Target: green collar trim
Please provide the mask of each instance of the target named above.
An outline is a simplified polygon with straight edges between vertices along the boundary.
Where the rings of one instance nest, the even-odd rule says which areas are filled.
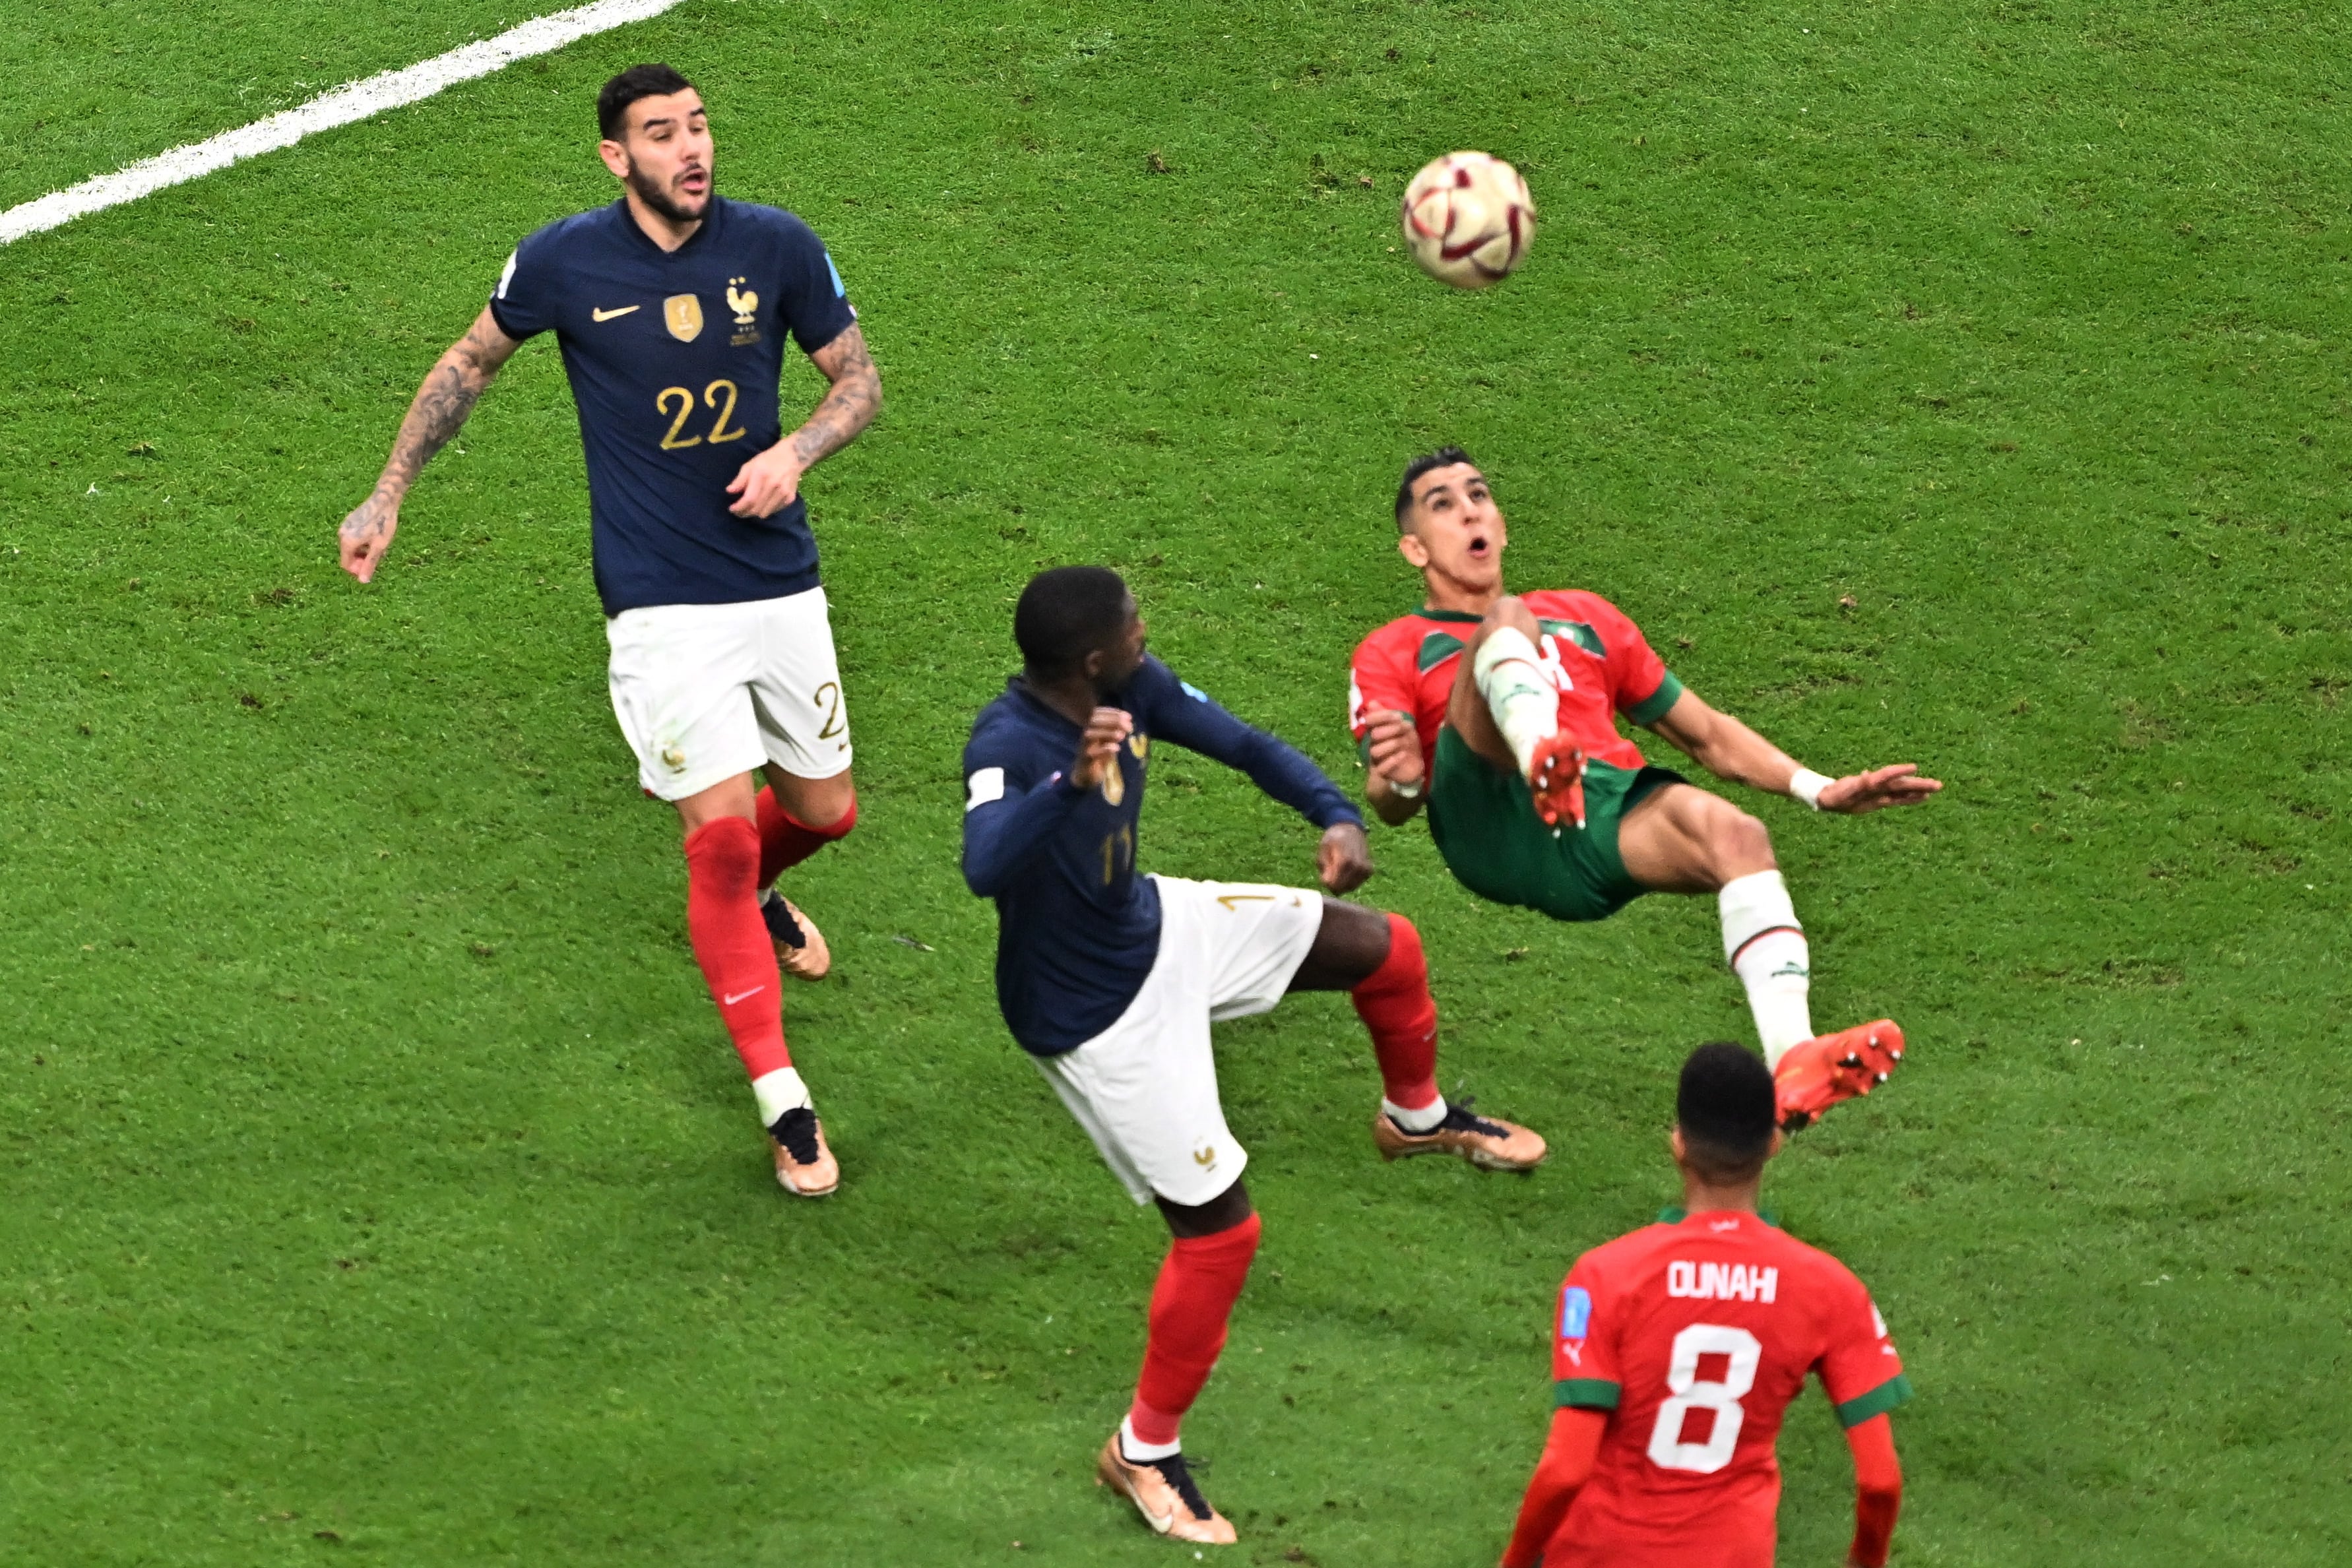
[[[1475,613],[1416,608],[1413,613],[1421,618],[1439,622],[1476,624],[1484,621],[1484,616]]]

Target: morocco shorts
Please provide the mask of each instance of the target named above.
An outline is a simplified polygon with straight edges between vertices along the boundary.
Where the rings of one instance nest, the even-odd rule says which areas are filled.
[[[1111,1027],[1070,1051],[1034,1060],[1139,1205],[1157,1196],[1183,1207],[1204,1205],[1240,1177],[1248,1157],[1223,1120],[1211,1042],[1211,1023],[1265,1012],[1280,999],[1319,932],[1324,902],[1315,891],[1261,884],[1201,882],[1155,875],[1162,911],[1159,953],[1140,990]]]
[[[649,795],[675,802],[769,763],[801,779],[829,779],[852,766],[848,720],[823,589],[817,588],[778,599],[729,604],[655,606],[627,610],[607,621],[610,695],[621,729],[638,759],[640,782]]]
[[[1487,763],[1448,725],[1439,730],[1429,805],[1433,838],[1454,874],[1469,890],[1496,903],[1530,908],[1568,922],[1602,919],[1645,891],[1627,873],[1619,849],[1618,831],[1625,815],[1657,789],[1686,781],[1672,770],[1649,767],[1631,770],[1595,760],[1588,764],[1584,780],[1585,829],[1565,826],[1557,833],[1539,819],[1526,780]]]

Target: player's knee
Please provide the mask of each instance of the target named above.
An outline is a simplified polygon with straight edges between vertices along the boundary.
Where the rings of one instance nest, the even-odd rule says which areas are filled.
[[[1521,598],[1516,595],[1505,595],[1491,607],[1482,623],[1482,632],[1507,626],[1513,628],[1532,639],[1539,635],[1540,629],[1535,615]]]
[[[1771,869],[1776,863],[1768,828],[1760,820],[1727,803],[1715,815],[1708,836],[1719,873],[1726,879],[1760,870]]]

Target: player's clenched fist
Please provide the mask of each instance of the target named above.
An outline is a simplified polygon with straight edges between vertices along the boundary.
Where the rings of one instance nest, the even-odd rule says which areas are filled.
[[[1414,788],[1425,779],[1426,766],[1416,731],[1407,717],[1391,711],[1374,714],[1367,723],[1365,739],[1368,746],[1368,758],[1370,768],[1392,784]]]
[[[347,515],[339,530],[341,567],[362,583],[369,582],[385,555],[398,525],[397,505],[388,503],[380,491]]]
[[[1332,894],[1346,894],[1368,881],[1374,870],[1364,829],[1355,822],[1341,821],[1326,829],[1318,849],[1318,879]]]
[[[1083,790],[1097,787],[1108,768],[1115,767],[1118,749],[1134,729],[1134,720],[1128,712],[1115,707],[1099,706],[1093,709],[1081,737],[1079,749],[1069,774],[1074,786]]]

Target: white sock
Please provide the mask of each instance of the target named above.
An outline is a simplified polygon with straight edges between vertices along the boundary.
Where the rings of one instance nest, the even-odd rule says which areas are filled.
[[[1118,1433],[1118,1440],[1122,1455],[1131,1462],[1150,1461],[1167,1458],[1181,1452],[1181,1441],[1163,1444],[1146,1444],[1134,1434],[1130,1418],[1123,1417]]]
[[[758,1104],[762,1126],[772,1128],[785,1113],[794,1108],[814,1107],[808,1089],[795,1069],[787,1067],[771,1071],[751,1082],[751,1088]]]
[[[1719,900],[1726,955],[1745,987],[1767,1063],[1775,1068],[1788,1050],[1813,1035],[1809,1009],[1810,950],[1780,872],[1768,870],[1732,880],[1720,890]]]
[[[1405,1132],[1417,1134],[1430,1133],[1444,1120],[1448,1108],[1446,1102],[1441,1094],[1428,1105],[1418,1109],[1408,1110],[1383,1097],[1381,1106],[1382,1113]]]
[[[1474,676],[1497,726],[1524,775],[1531,770],[1534,749],[1539,741],[1557,733],[1559,692],[1544,673],[1538,653],[1523,632],[1506,625],[1486,635],[1474,660]]]

